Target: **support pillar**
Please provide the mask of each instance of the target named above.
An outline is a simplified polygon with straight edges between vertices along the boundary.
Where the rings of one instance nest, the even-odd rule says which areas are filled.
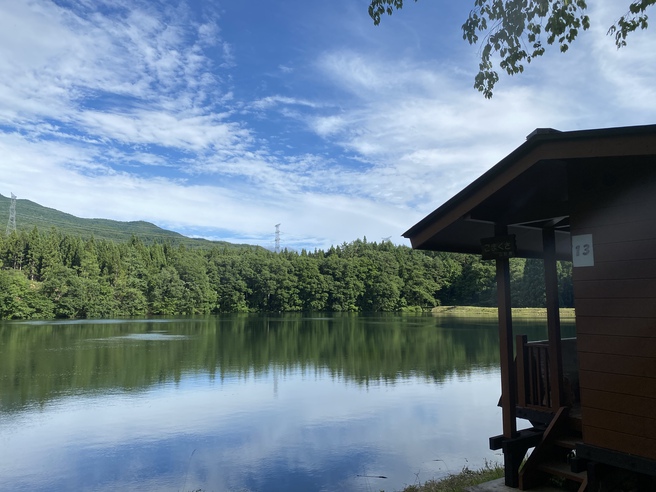
[[[510,295],[510,275],[508,258],[498,258],[496,262],[496,272],[500,351],[500,362],[502,394],[501,398],[504,441],[514,439],[517,435],[516,414],[517,388],[514,364],[511,302]],[[522,453],[517,449],[504,446],[504,457],[505,485],[512,487],[518,487],[519,479],[518,474],[519,466],[525,454],[525,448]],[[495,228],[495,236],[504,236],[508,234],[507,226],[498,224]]]
[[[551,410],[556,411],[563,405],[563,391],[562,386],[563,372],[559,307],[556,252],[555,245],[555,232],[553,228],[544,228],[543,233],[543,244],[547,315],[550,367],[549,379],[551,384]]]
[[[514,369],[513,338],[512,333],[512,318],[510,292],[509,258],[496,259],[496,273],[500,350],[500,363],[502,392],[503,436],[508,439],[514,438],[517,432],[516,421],[516,375]],[[495,231],[497,236],[507,235],[507,226],[497,225]]]

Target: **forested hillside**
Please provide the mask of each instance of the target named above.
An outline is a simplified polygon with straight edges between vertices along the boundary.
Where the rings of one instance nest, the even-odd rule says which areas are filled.
[[[256,246],[234,244],[226,242],[215,242],[204,239],[187,237],[179,233],[161,228],[149,222],[143,221],[134,221],[128,222],[95,218],[91,219],[77,217],[39,204],[25,199],[16,199],[16,227],[18,231],[28,232],[35,228],[45,231],[55,226],[62,234],[78,235],[84,238],[94,237],[98,239],[103,239],[117,241],[128,241],[133,236],[137,236],[146,244],[152,244],[156,242],[165,242],[176,245],[183,244],[188,247],[207,247],[216,245],[233,248],[247,247],[252,248]],[[11,199],[0,194],[0,217],[8,217]]]
[[[404,246],[359,240],[323,251],[274,253],[260,248],[232,248],[215,246],[198,248],[157,243],[147,244],[135,236],[125,243],[61,233],[56,228],[44,233],[35,228],[31,232],[19,231],[0,239],[0,317],[5,319],[52,318],[100,318],[120,316],[181,315],[244,312],[344,311],[365,312],[425,310],[440,304],[495,305],[494,263],[481,261],[478,256],[416,251]],[[515,306],[543,306],[544,300],[541,261],[514,259],[512,263],[512,288]],[[570,264],[559,265],[561,305],[572,306]]]

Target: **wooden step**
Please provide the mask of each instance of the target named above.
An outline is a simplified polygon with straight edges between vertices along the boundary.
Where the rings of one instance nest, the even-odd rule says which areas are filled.
[[[540,463],[537,467],[539,470],[552,475],[569,480],[575,481],[581,483],[586,479],[587,475],[585,472],[576,473],[572,472],[568,463],[560,461],[551,461],[549,462]]]

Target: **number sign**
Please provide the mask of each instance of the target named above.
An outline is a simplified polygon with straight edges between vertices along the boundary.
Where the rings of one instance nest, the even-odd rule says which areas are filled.
[[[594,266],[594,255],[592,234],[585,234],[581,235],[572,236],[572,261],[573,267],[587,267]]]

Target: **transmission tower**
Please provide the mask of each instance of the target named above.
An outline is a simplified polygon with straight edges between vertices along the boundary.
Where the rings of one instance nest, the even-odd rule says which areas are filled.
[[[275,225],[276,230],[275,233],[275,253],[279,253],[280,251],[280,227],[281,223]]]
[[[6,234],[8,237],[11,233],[16,231],[16,196],[12,191],[11,196],[11,202],[9,212],[9,218],[6,230]]]

